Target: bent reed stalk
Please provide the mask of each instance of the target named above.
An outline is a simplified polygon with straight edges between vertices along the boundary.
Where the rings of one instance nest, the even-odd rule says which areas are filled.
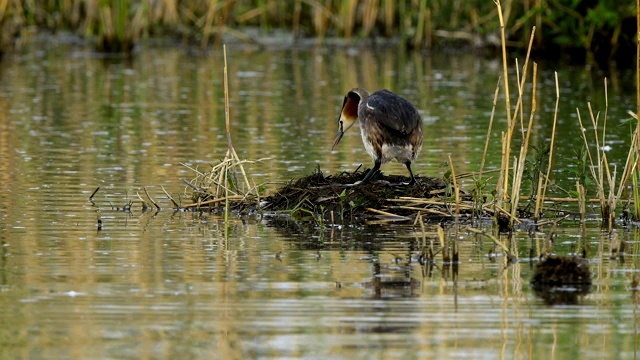
[[[196,178],[191,182],[185,181],[192,190],[194,202],[183,207],[199,209],[203,206],[210,205],[218,206],[224,201],[224,210],[225,222],[228,221],[231,200],[252,202],[255,198],[256,207],[259,208],[260,195],[256,185],[251,184],[243,165],[247,163],[252,163],[256,161],[241,160],[238,156],[232,143],[228,75],[226,43],[223,47],[224,66],[223,71],[224,97],[227,150],[224,159],[218,164],[213,166],[209,172],[201,172],[196,169],[190,168],[196,172]],[[241,173],[241,179],[238,181],[237,172]],[[262,161],[267,159],[259,159]]]

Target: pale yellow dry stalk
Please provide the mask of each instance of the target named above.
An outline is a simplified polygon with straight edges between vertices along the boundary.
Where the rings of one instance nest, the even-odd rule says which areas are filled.
[[[453,184],[455,197],[455,210],[456,216],[460,216],[460,205],[459,190],[458,188],[455,174],[455,170],[452,162],[451,155],[448,155],[448,158],[451,171],[451,176],[453,180]]]
[[[536,209],[534,215],[534,221],[538,220],[540,215],[541,203],[546,196],[547,189],[551,171],[554,152],[554,148],[559,105],[560,96],[558,76],[557,72],[554,72],[555,76],[556,94],[556,98],[552,131],[550,148],[550,152],[546,174],[544,178],[544,185],[542,189],[542,193],[538,190],[537,194],[536,205]]]
[[[533,77],[532,100],[530,116],[524,139],[524,143],[521,145],[520,154],[517,160],[513,160],[516,165],[515,174],[513,181],[514,182],[511,197],[511,224],[513,224],[513,219],[516,218],[516,214],[519,201],[521,185],[523,176],[532,128],[535,117],[536,110],[537,72],[537,65],[534,61],[533,68]]]

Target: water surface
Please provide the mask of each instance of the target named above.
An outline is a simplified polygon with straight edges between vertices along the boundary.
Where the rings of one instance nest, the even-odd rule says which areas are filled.
[[[550,306],[529,287],[535,255],[551,228],[520,229],[511,237],[522,261],[508,265],[490,240],[453,224],[445,225],[445,238],[458,240],[460,263],[447,264],[438,253],[435,263],[422,265],[419,258],[421,246],[437,240],[436,223],[425,226],[372,224],[339,226],[300,224],[285,217],[233,217],[228,223],[214,215],[174,212],[161,187],[184,201],[190,196],[181,180],[194,178],[194,173],[182,164],[205,169],[225,156],[226,148],[221,53],[197,55],[180,48],[142,48],[132,60],[102,58],[81,48],[53,43],[41,50],[32,50],[4,59],[0,67],[0,280],[1,357],[12,358],[462,358],[638,358],[639,297],[631,282],[640,276],[638,228],[617,227],[615,235],[626,243],[626,255],[610,259],[609,235],[601,232],[597,221],[582,226],[568,218],[556,231],[553,250],[561,255],[586,251],[595,281],[590,293],[575,304]],[[442,176],[449,168],[442,165],[450,154],[458,173],[478,170],[491,113],[493,94],[502,69],[499,61],[470,54],[455,55],[407,53],[398,49],[330,48],[263,50],[231,47],[228,53],[233,144],[241,158],[268,160],[246,166],[250,176],[272,191],[282,182],[311,173],[318,166],[328,174],[370,164],[356,129],[349,132],[336,151],[330,151],[344,92],[355,86],[392,89],[414,102],[424,118],[425,144],[415,169],[421,176]],[[581,145],[576,109],[588,120],[587,101],[596,110],[604,111],[603,76],[610,78],[607,138],[611,163],[623,165],[629,136],[626,111],[634,107],[633,74],[622,70],[603,71],[540,63],[538,73],[538,114],[531,142],[540,146],[550,139],[555,102],[554,71],[558,71],[561,88],[555,194],[562,196],[576,181],[567,170],[575,166],[575,152]],[[487,168],[499,167],[500,148],[497,140],[506,127],[502,107],[497,108]],[[143,195],[143,185],[162,207],[161,211],[142,211],[136,193]],[[405,174],[402,165],[390,164],[383,171]],[[101,187],[92,204],[87,199],[97,187]],[[132,199],[132,212],[120,210]]]

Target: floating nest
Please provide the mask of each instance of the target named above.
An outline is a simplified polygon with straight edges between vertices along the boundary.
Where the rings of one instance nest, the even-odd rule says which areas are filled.
[[[326,175],[318,168],[308,176],[289,181],[269,196],[259,195],[262,186],[253,184],[248,180],[241,167],[243,162],[232,163],[226,160],[212,167],[211,171],[201,172],[195,169],[197,177],[190,181],[185,181],[190,194],[185,193],[186,197],[191,199],[192,203],[179,207],[183,210],[222,213],[227,210],[241,214],[261,213],[268,216],[272,216],[285,213],[298,220],[310,219],[328,221],[332,223],[353,222],[374,219],[381,219],[385,221],[412,221],[419,213],[425,221],[440,221],[451,219],[459,214],[471,214],[478,206],[470,195],[458,190],[458,197],[454,196],[453,185],[440,178],[418,176],[415,183],[410,184],[410,178],[398,175],[386,175],[379,171],[368,184],[361,181],[369,169]]]
[[[416,183],[409,184],[410,178],[404,176],[377,174],[374,180],[364,184],[360,182],[368,170],[351,172],[344,172],[334,175],[325,175],[318,168],[314,173],[308,176],[288,182],[273,195],[266,198],[262,210],[269,212],[277,212],[288,211],[295,215],[321,216],[326,219],[330,218],[337,222],[343,219],[382,217],[402,219],[407,219],[420,211],[427,211],[432,210],[431,215],[438,217],[446,217],[450,215],[444,207],[440,200],[446,192],[447,184],[440,178],[416,177]],[[409,205],[410,199],[419,199],[424,203],[418,208]]]
[[[587,260],[579,257],[559,256],[550,256],[538,263],[535,267],[531,282],[533,288],[535,293],[548,304],[576,304],[580,298],[589,293],[591,285],[591,274]]]

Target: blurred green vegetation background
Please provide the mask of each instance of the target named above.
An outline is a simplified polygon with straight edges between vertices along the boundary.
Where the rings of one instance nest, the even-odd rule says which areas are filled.
[[[435,47],[463,48],[468,47],[487,49],[498,47],[500,42],[498,11],[494,0],[219,0],[0,0],[0,51],[12,52],[35,32],[50,31],[69,31],[89,41],[98,51],[115,52],[130,52],[134,46],[145,39],[159,37],[177,38],[205,49],[227,38],[260,44],[256,34],[266,37],[275,34],[293,42],[311,38],[321,43],[329,39],[341,39],[348,43],[370,39],[396,41],[411,49],[427,49]],[[626,55],[626,50],[632,49],[635,57],[636,7],[634,0],[501,0],[510,48],[526,48],[532,29],[536,25],[535,45],[538,54],[593,57],[611,59]]]

